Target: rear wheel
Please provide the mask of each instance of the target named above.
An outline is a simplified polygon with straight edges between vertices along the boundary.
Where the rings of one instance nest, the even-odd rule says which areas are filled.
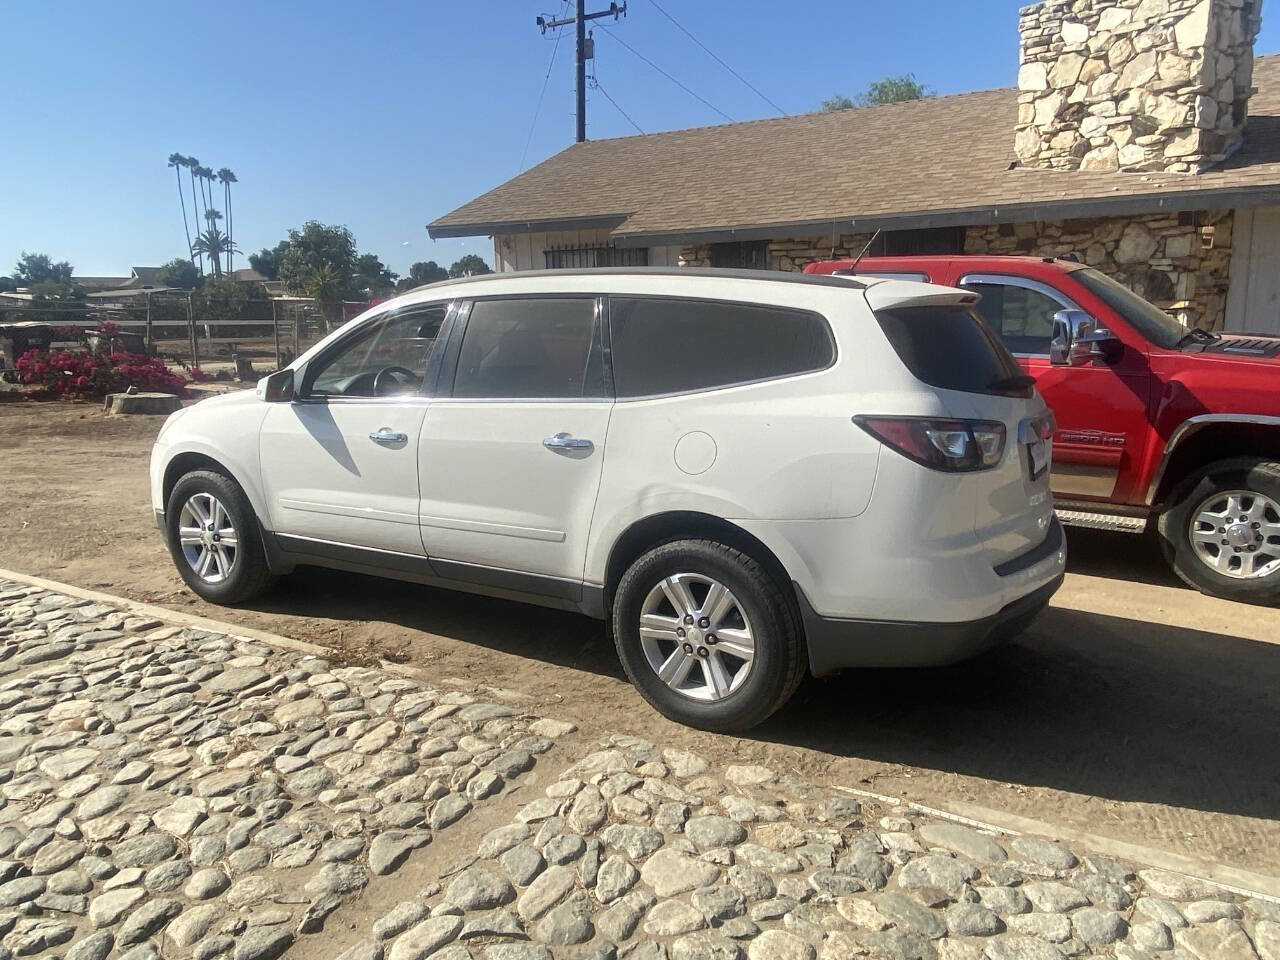
[[[222,474],[207,469],[187,473],[177,481],[170,495],[165,512],[167,539],[171,554],[180,574],[189,587],[202,598],[221,605],[242,603],[262,593],[273,581],[263,550],[260,531],[252,506],[238,484]]]
[[[642,696],[664,715],[688,725],[716,731],[744,730],[764,720],[790,698],[805,673],[803,635],[795,605],[779,583],[752,556],[711,540],[684,540],[663,544],[642,555],[623,575],[614,598],[612,623],[616,646],[627,674]]]
[[[1163,549],[1175,572],[1187,583],[1206,594],[1257,604],[1280,604],[1280,463],[1243,458],[1212,463],[1188,479],[1178,490],[1172,507],[1160,517],[1159,526]]]

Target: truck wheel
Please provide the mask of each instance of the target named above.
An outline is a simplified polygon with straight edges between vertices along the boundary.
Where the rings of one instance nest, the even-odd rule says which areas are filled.
[[[1212,463],[1188,478],[1179,488],[1169,509],[1159,517],[1158,527],[1165,555],[1180,578],[1203,593],[1232,600],[1271,605],[1280,603],[1280,463],[1250,458],[1239,458]]]
[[[620,579],[613,604],[612,625],[617,650],[627,674],[644,699],[665,716],[687,725],[720,732],[743,731],[763,721],[791,697],[805,673],[803,631],[794,601],[753,557],[724,544],[708,540],[681,540],[660,545],[638,558]]]

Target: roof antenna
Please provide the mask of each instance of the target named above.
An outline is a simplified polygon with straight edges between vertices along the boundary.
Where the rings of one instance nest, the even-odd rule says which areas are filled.
[[[877,228],[863,249],[854,260],[848,269],[849,274],[855,273],[858,265],[867,254],[882,231],[881,228]]]

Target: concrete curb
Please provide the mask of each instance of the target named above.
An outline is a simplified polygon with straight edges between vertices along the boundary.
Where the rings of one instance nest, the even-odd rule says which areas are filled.
[[[990,832],[1010,835],[1031,834],[1079,844],[1096,853],[1187,875],[1236,894],[1280,904],[1280,878],[1093,834],[963,802],[954,803],[955,810],[933,807],[879,793],[836,785],[835,789],[848,794],[915,811]],[[180,625],[246,639],[323,658],[329,655],[327,648],[262,631],[0,568],[0,578],[119,608],[135,614]],[[383,661],[381,667],[389,672],[424,680],[425,672],[417,668]]]

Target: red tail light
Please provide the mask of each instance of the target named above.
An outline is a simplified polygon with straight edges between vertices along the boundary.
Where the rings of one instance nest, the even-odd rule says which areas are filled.
[[[995,421],[905,417],[854,416],[853,421],[875,438],[910,459],[930,468],[950,472],[968,472],[992,468],[1000,462],[1006,442],[1006,429],[1003,423]]]

